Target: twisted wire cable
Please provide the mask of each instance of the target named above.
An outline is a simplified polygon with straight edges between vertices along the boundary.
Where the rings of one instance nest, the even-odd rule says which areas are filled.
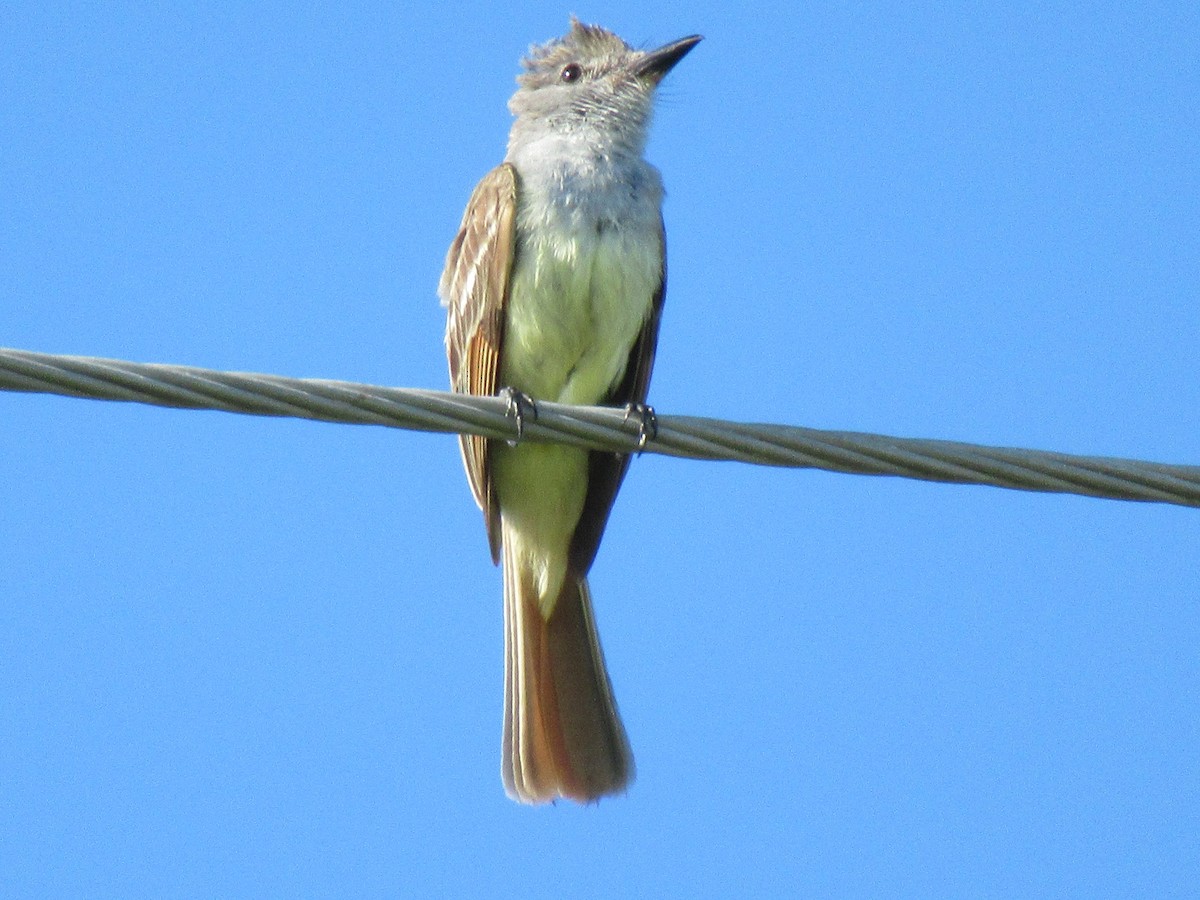
[[[673,456],[917,479],[1200,507],[1200,467],[848,432],[678,416],[657,415],[657,428],[643,450]],[[515,438],[515,425],[504,398],[474,397],[440,391],[384,387],[347,382],[246,373],[88,357],[55,355],[0,348],[0,389],[258,415],[296,417],[339,423],[376,425],[433,432],[468,433],[509,440]],[[638,452],[640,422],[619,409],[575,406],[537,401],[535,418],[525,417],[522,440],[553,441],[586,448]]]

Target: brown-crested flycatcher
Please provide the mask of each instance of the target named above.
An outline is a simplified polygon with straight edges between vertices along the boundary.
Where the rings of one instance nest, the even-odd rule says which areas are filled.
[[[692,35],[649,52],[633,49],[612,32],[573,20],[566,36],[531,50],[509,107],[515,116],[505,161],[476,186],[448,255],[438,291],[449,311],[446,338],[452,387],[458,392],[490,396],[507,387],[529,398],[575,404],[641,405],[647,396],[666,284],[661,177],[643,157],[656,86],[701,39]],[[526,803],[548,802],[560,796],[584,802],[624,790],[633,777],[633,761],[603,660],[586,579],[628,463],[629,455],[541,443],[510,444],[465,435],[459,440],[472,492],[483,511],[493,560],[504,563],[505,666],[502,777],[509,796]]]

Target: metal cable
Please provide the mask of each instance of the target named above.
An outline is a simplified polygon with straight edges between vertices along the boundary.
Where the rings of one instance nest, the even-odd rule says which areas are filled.
[[[889,475],[940,482],[989,485],[1013,489],[1200,506],[1200,466],[1183,466],[837,431],[660,415],[646,452],[701,459],[738,461],[773,466],[814,468],[853,474]],[[58,355],[0,348],[0,389],[262,415],[306,418],[338,423],[369,424],[434,432],[465,432],[512,440],[515,425],[502,398],[480,398],[438,391],[381,387],[354,383]],[[638,449],[638,422],[617,409],[573,406],[538,401],[535,420],[525,419],[523,440],[554,441],[587,448],[632,451]]]

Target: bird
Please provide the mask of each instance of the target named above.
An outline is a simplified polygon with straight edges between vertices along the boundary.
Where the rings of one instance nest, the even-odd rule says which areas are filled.
[[[503,563],[505,657],[501,776],[507,795],[521,803],[538,804],[565,798],[585,804],[626,791],[636,771],[601,649],[587,577],[630,460],[629,454],[520,441],[522,423],[540,401],[625,407],[640,416],[643,442],[653,425],[653,412],[645,406],[667,288],[662,176],[643,158],[657,87],[702,38],[695,34],[648,51],[632,47],[610,30],[572,18],[566,35],[530,49],[509,106],[513,121],[504,161],[477,183],[448,253],[437,293],[448,310],[445,338],[452,390],[478,396],[508,395],[519,439],[512,442],[462,434],[460,447],[472,494],[483,513],[493,563]]]

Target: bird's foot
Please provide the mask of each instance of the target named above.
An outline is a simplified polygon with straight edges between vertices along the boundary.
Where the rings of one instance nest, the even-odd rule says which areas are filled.
[[[528,415],[531,421],[537,422],[537,408],[533,399],[528,395],[508,385],[498,394],[505,399],[506,405],[505,411],[507,415],[513,418],[515,423],[515,438],[507,442],[509,446],[516,446],[520,441],[523,435],[525,419]]]
[[[632,418],[638,418],[638,440],[637,451],[640,455],[649,441],[657,437],[658,427],[656,413],[652,407],[643,403],[628,403],[625,408],[625,416],[623,422],[627,422]]]

